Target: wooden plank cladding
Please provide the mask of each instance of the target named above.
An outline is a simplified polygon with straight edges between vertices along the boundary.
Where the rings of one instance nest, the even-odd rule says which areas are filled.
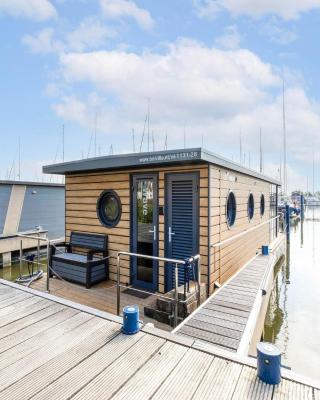
[[[215,245],[235,236],[270,219],[270,206],[271,184],[263,180],[247,175],[211,165],[209,174],[210,178],[210,211],[210,242],[211,246]],[[254,256],[262,245],[270,243],[271,237],[269,224],[265,224],[259,228],[224,244],[210,248],[210,277],[209,281],[210,289],[210,294],[214,289],[214,282],[217,281],[221,284],[227,280]],[[227,222],[226,210],[228,194],[232,191],[236,200],[236,216],[234,224],[231,228]],[[251,192],[254,200],[254,209],[253,218],[249,221],[248,214],[248,199]],[[265,201],[265,207],[264,214],[261,216],[260,207],[260,200],[263,193]]]
[[[158,198],[159,206],[165,206],[165,177],[167,173],[186,172],[199,172],[199,196],[200,200],[199,223],[200,240],[199,241],[201,257],[201,273],[203,282],[208,282],[208,164],[190,166],[150,168],[136,169],[121,171],[87,173],[66,175],[66,237],[68,241],[71,231],[102,233],[108,234],[109,238],[110,268],[110,279],[116,280],[116,257],[118,251],[130,251],[130,239],[131,229],[130,224],[131,190],[130,183],[132,173],[158,173]],[[122,205],[122,213],[120,221],[115,227],[110,229],[102,225],[97,215],[97,200],[102,192],[107,189],[114,190],[120,198]],[[164,216],[159,215],[159,256],[163,258],[165,254],[164,235]],[[124,258],[121,264],[121,284],[130,284],[130,265],[129,260]],[[164,278],[165,272],[163,263],[159,263],[158,292],[164,292],[165,286]]]
[[[166,176],[170,173],[186,173],[197,172],[199,176],[199,186],[196,191],[199,199],[199,252],[201,256],[201,280],[207,284],[209,293],[213,292],[215,280],[223,283],[254,256],[262,244],[269,244],[272,238],[268,223],[256,230],[220,246],[216,247],[212,246],[260,224],[270,219],[272,215],[270,205],[270,196],[275,183],[264,178],[252,171],[239,167],[234,170],[228,169],[223,162],[223,167],[213,162],[202,161],[193,164],[183,163],[179,165],[162,165],[155,167],[146,166],[128,169],[92,171],[72,173],[66,174],[66,237],[69,238],[71,231],[75,231],[108,234],[109,238],[110,268],[110,276],[111,280],[116,280],[116,257],[118,251],[130,251],[132,231],[131,226],[131,196],[133,188],[131,186],[133,174],[157,174],[157,185],[158,205],[166,211]],[[121,219],[115,227],[110,229],[102,225],[97,215],[97,201],[102,192],[108,189],[115,191],[121,200],[122,208]],[[158,219],[158,256],[165,257],[165,226],[166,216],[159,212]],[[226,203],[230,189],[236,198],[236,216],[234,225],[230,227],[227,222]],[[121,284],[131,284],[130,262],[128,258],[124,258],[121,264]],[[160,261],[158,275],[158,292],[165,292],[165,266]],[[248,197],[252,192],[254,203],[254,214],[252,220],[248,219]],[[264,215],[260,215],[260,200],[263,193],[265,201]]]

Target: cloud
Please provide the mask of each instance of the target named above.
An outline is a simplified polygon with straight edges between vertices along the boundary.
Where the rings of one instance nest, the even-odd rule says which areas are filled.
[[[64,48],[64,44],[60,41],[54,40],[54,30],[51,28],[46,28],[34,35],[25,35],[22,39],[22,43],[29,47],[33,53],[50,53],[61,52]]]
[[[131,147],[128,140],[132,127],[140,138],[147,107],[147,99],[151,98],[151,129],[155,134],[156,148],[163,148],[165,132],[167,131],[169,147],[181,147],[183,140],[183,130],[186,126],[187,146],[199,146],[203,135],[205,147],[227,156],[238,155],[238,135],[242,130],[244,151],[251,154],[253,166],[254,154],[258,154],[259,130],[262,126],[265,157],[277,165],[282,144],[282,95],[281,78],[277,70],[250,51],[245,49],[224,50],[213,47],[207,47],[195,41],[183,39],[169,45],[166,51],[161,53],[146,51],[141,54],[121,50],[63,54],[59,57],[63,83],[76,90],[77,85],[86,85],[88,91],[86,95],[57,97],[55,108],[56,113],[66,120],[75,121],[91,131],[93,118],[98,108],[99,120],[99,130],[104,136],[107,143],[117,143],[121,152],[130,151]],[[302,164],[310,162],[311,145],[320,146],[320,105],[308,97],[299,82],[294,80],[294,73],[287,84],[286,95],[286,105],[289,162],[297,169]]]
[[[33,35],[26,35],[22,38],[22,42],[29,47],[32,52],[37,53],[57,53],[73,51],[80,52],[85,50],[98,48],[103,45],[108,38],[112,38],[116,36],[116,32],[102,23],[97,19],[93,17],[88,17],[81,22],[74,30],[60,33],[60,40],[57,36],[57,33],[51,28],[46,28]]]
[[[78,27],[74,30],[70,32],[66,35],[66,42],[69,50],[78,51],[82,51],[88,48],[96,48],[104,44],[107,38],[112,38],[116,36],[116,31],[108,27],[95,18],[89,17],[82,21]]]
[[[142,28],[148,30],[152,28],[154,24],[154,21],[149,12],[146,10],[137,6],[136,3],[130,0],[100,0],[102,11],[105,17],[112,19],[115,19],[127,17],[134,19]]]
[[[216,38],[215,42],[217,45],[227,49],[235,49],[239,47],[242,39],[242,37],[240,34],[236,25],[231,25],[233,26],[228,26],[224,35],[217,38]]]
[[[11,16],[16,17],[20,17],[34,20],[39,21],[47,20],[53,18],[57,16],[57,12],[55,8],[50,1],[46,0],[0,0],[0,13],[5,13]]]
[[[98,88],[106,93],[119,98],[134,108],[136,103],[142,102],[144,107],[146,97],[152,97],[154,103],[158,103],[169,118],[174,118],[185,113],[188,108],[193,115],[198,114],[199,118],[205,118],[209,114],[218,118],[222,118],[230,114],[252,109],[257,102],[265,98],[266,94],[263,87],[277,85],[279,82],[270,65],[262,62],[258,57],[248,50],[240,50],[226,51],[214,48],[207,48],[196,42],[185,40],[181,40],[169,47],[166,54],[162,54],[146,52],[141,55],[122,51],[104,51],[76,54],[63,54],[60,59],[65,79],[70,82],[91,82]],[[166,107],[166,103],[170,103],[170,107]]]
[[[260,18],[266,15],[276,15],[286,20],[297,19],[300,15],[300,14],[320,7],[320,1],[318,0],[260,0],[193,0],[193,2],[197,15],[202,18],[211,18],[216,16],[220,12],[224,10],[228,11],[234,15],[245,15],[256,18]]]
[[[84,126],[86,122],[86,116],[88,113],[88,109],[86,104],[78,99],[74,96],[65,96],[61,99],[61,103],[54,105],[54,110],[56,111],[57,115],[63,118],[74,121]]]
[[[267,35],[274,42],[281,45],[287,45],[293,42],[297,39],[297,37],[296,33],[281,26],[278,19],[274,16],[271,18],[262,26],[261,33]]]

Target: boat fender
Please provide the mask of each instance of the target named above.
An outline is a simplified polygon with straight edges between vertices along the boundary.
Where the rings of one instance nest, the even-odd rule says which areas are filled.
[[[266,342],[259,342],[257,345],[257,374],[259,379],[268,384],[275,385],[280,383],[281,379],[281,354],[278,348],[274,344]]]
[[[131,335],[136,333],[139,332],[140,328],[139,313],[139,307],[136,305],[128,305],[123,308],[123,322],[122,331],[124,334]]]

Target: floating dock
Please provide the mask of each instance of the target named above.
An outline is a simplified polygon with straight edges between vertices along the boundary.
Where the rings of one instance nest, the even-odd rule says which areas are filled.
[[[256,377],[255,361],[248,358],[242,358],[229,352],[198,349],[195,340],[159,330],[147,325],[138,334],[127,336],[121,333],[121,318],[56,297],[0,280],[0,363],[1,367],[0,386],[0,400],[37,399],[150,399],[238,399],[320,399],[320,384],[294,375],[290,371],[282,370],[283,379],[280,385],[274,386],[263,383]]]
[[[179,335],[191,337],[201,345],[211,345],[244,355],[248,354],[254,340],[259,341],[261,334],[257,336],[257,331],[262,330],[260,321],[263,321],[271,290],[274,276],[273,272],[276,264],[285,253],[285,243],[284,236],[280,235],[275,241],[269,255],[257,255],[231,278],[186,319],[179,325],[175,332]]]

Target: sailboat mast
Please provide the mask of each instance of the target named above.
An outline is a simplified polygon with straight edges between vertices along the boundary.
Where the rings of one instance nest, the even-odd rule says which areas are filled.
[[[287,148],[286,127],[286,118],[285,97],[285,87],[284,74],[283,77],[283,83],[282,87],[283,93],[283,111],[283,161],[283,190],[286,195],[287,193]]]
[[[96,158],[97,155],[97,111],[95,115],[94,128],[94,152]]]
[[[133,147],[133,151],[135,154],[136,149],[135,151],[135,132],[133,127],[132,131],[132,135]]]
[[[263,171],[263,167],[262,152],[262,130],[260,126],[260,171],[261,175]]]
[[[315,189],[315,160],[314,145],[313,148],[313,160],[312,175],[312,180],[313,178],[312,185],[313,195],[314,197]]]
[[[239,146],[240,144],[240,149],[239,149],[240,151],[240,155],[239,153],[240,159],[240,164],[242,164],[242,135],[240,131],[240,141]]]
[[[148,98],[148,112],[147,127],[148,143],[148,153],[150,150],[150,98]]]
[[[18,148],[19,146],[18,153],[19,153],[18,156],[18,179],[20,182],[21,178],[21,148],[20,137],[19,135]]]
[[[62,160],[64,163],[65,155],[65,139],[64,124],[62,126]]]

